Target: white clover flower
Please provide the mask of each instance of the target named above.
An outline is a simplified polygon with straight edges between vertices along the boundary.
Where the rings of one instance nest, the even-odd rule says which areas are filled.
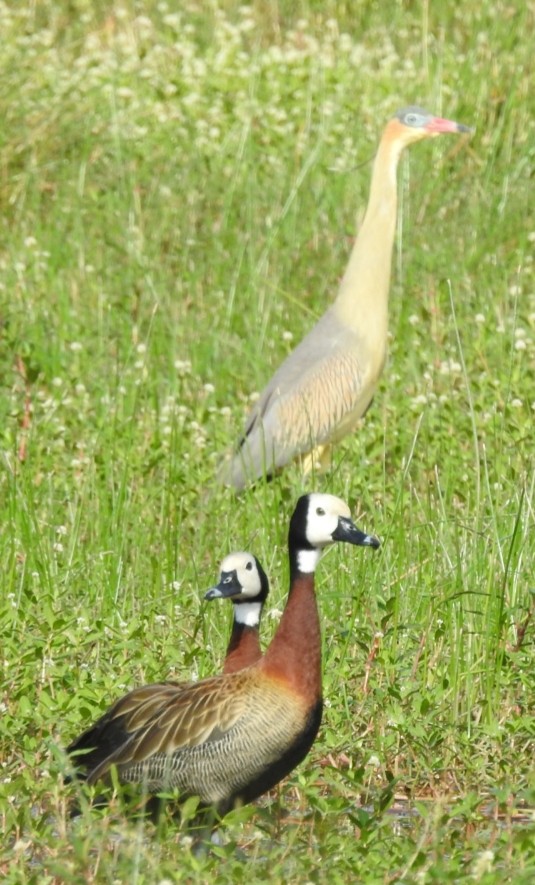
[[[476,881],[480,879],[488,873],[492,872],[495,853],[489,849],[486,849],[477,856],[473,867],[472,876]]]
[[[179,13],[170,13],[163,16],[163,23],[167,26],[179,32],[181,29],[181,17]],[[164,5],[161,3],[160,7]]]
[[[153,24],[151,20],[148,16],[140,15],[135,18],[134,23],[139,29],[148,33],[153,30]]]

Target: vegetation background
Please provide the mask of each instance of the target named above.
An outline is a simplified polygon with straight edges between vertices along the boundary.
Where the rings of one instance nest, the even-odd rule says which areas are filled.
[[[0,722],[0,876],[5,883],[313,882],[318,883],[531,883],[535,878],[533,563],[535,510],[534,432],[535,372],[533,2],[422,0],[259,0],[250,4],[224,0],[35,0],[0,3],[0,526],[1,717]],[[202,601],[224,555],[237,547],[254,550],[273,579],[263,633],[267,643],[287,591],[286,529],[296,497],[310,487],[346,496],[363,527],[382,536],[381,552],[332,549],[319,569],[319,591],[324,633],[326,715],[314,751],[274,797],[229,816],[225,845],[206,858],[194,857],[179,823],[170,820],[157,835],[146,821],[130,822],[120,803],[70,819],[62,748],[119,694],[144,681],[205,676],[219,670],[224,653],[231,611]],[[412,102],[477,128],[471,139],[445,138],[414,147],[401,164],[399,225],[392,286],[390,362],[362,430],[339,446],[331,474],[303,482],[296,467],[237,498],[213,484],[218,459],[239,434],[252,396],[333,298],[367,196],[372,159],[382,127],[396,109]]]

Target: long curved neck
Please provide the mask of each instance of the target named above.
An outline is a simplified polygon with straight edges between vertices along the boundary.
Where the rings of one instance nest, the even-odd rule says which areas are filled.
[[[262,654],[259,639],[259,626],[251,626],[234,620],[232,631],[227,650],[223,671],[224,674],[236,672],[255,663],[260,659]]]
[[[390,283],[392,253],[396,226],[397,206],[397,167],[402,148],[400,141],[395,139],[387,126],[374,160],[369,199],[365,216],[355,241],[343,279],[333,309],[346,325],[357,330],[365,330],[366,340],[386,341],[388,318],[388,298]]]
[[[278,629],[262,661],[264,669],[271,677],[279,678],[307,702],[313,703],[321,698],[321,639],[319,617],[315,593],[314,570],[303,572],[299,568],[300,554],[290,554],[290,589],[288,599]],[[305,551],[306,555],[315,553],[314,568],[319,558],[317,551]],[[311,555],[308,563],[312,563]]]

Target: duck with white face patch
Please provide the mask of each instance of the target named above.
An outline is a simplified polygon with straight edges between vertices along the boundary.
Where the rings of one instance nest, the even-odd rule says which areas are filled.
[[[207,591],[204,598],[208,600],[219,599],[230,599],[233,604],[233,624],[223,670],[225,674],[239,671],[259,660],[262,654],[259,637],[259,627],[263,608],[269,592],[269,582],[264,570],[256,557],[249,552],[234,552],[225,557],[220,566],[220,575],[218,584]]]
[[[182,797],[198,795],[202,807],[215,808],[221,817],[232,808],[252,801],[277,784],[306,757],[318,732],[322,715],[321,635],[313,574],[323,548],[339,541],[361,546],[379,548],[378,539],[359,530],[352,522],[347,504],[333,495],[313,494],[300,497],[291,519],[288,536],[290,587],[287,602],[278,628],[264,655],[255,663],[239,671],[191,683],[158,683],[137,688],[114,703],[106,713],[67,747],[80,777],[90,783],[109,778],[114,766],[119,781],[137,784],[148,793],[177,790]]]

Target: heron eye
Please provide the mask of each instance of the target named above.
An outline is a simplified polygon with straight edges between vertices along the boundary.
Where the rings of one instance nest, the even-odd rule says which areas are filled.
[[[229,574],[226,578],[225,576],[223,583],[230,583],[231,581],[231,577]]]
[[[321,507],[317,507],[316,512],[317,515],[320,516],[324,516],[325,514],[325,510]]]
[[[419,120],[419,116],[413,113],[409,113],[405,118],[405,122],[410,125],[418,124]]]
[[[246,567],[245,565],[246,570],[252,571],[253,566],[252,562],[247,562]]]

